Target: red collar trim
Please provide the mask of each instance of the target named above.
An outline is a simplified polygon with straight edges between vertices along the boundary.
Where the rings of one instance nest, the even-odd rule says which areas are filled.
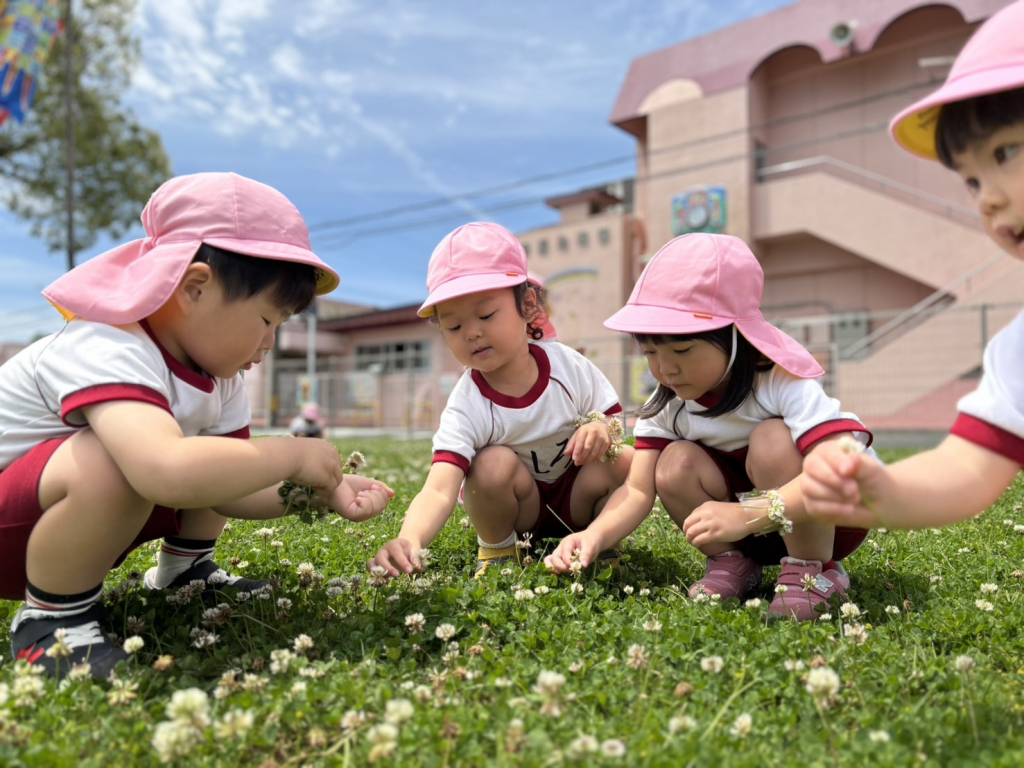
[[[697,403],[697,404],[707,409],[712,408],[722,401],[722,396],[706,393],[693,401]]]
[[[471,373],[472,379],[484,397],[501,407],[519,409],[528,407],[537,401],[546,388],[550,379],[551,364],[546,352],[538,345],[530,343],[527,347],[537,363],[539,374],[536,382],[527,393],[520,397],[513,397],[499,392],[489,385],[481,373],[475,369]]]
[[[211,393],[214,389],[214,380],[203,372],[197,372],[190,369],[171,355],[158,339],[146,319],[141,319],[139,324],[149,337],[156,345],[169,369],[174,376],[189,385],[206,393]]]

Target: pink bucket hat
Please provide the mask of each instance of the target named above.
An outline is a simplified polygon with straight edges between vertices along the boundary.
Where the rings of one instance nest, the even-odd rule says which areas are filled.
[[[802,345],[764,320],[759,309],[763,288],[763,271],[753,254],[742,240],[733,236],[706,234],[688,234],[673,239],[659,250],[644,269],[626,305],[603,324],[610,329],[628,333],[653,334],[696,334],[732,325],[765,356],[794,375],[803,378],[821,377],[825,371]]]
[[[310,402],[303,405],[300,411],[300,415],[304,418],[310,421],[319,421],[321,413],[319,405],[313,402]]]
[[[496,224],[476,222],[461,226],[446,236],[435,249],[429,262],[427,279],[428,297],[418,311],[419,317],[429,317],[434,314],[435,305],[460,296],[518,285],[527,281],[527,257],[521,244],[508,230]]]
[[[173,178],[156,189],[140,216],[148,237],[123,244],[78,266],[46,287],[42,293],[68,319],[75,317],[115,325],[136,322],[152,314],[167,302],[202,243],[248,256],[306,264],[316,267],[318,296],[334,290],[340,282],[338,274],[311,251],[307,226],[297,209],[283,194],[268,186],[233,173],[203,173]]]
[[[892,122],[890,128],[893,137],[905,149],[916,155],[928,159],[937,159],[935,144],[935,131],[940,109],[943,105],[971,98],[1024,87],[1024,0],[1019,0],[995,13],[973,34],[957,57],[944,84],[938,90],[899,113]]]

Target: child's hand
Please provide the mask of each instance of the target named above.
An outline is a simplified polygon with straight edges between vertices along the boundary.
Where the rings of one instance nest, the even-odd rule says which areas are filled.
[[[594,561],[601,550],[601,543],[596,535],[589,531],[582,531],[570,535],[564,538],[553,552],[545,557],[544,563],[547,568],[557,574],[567,573],[573,570],[574,553],[579,552],[578,561],[581,568],[585,568]]]
[[[736,542],[754,532],[748,524],[752,517],[737,503],[709,501],[696,508],[684,521],[683,530],[690,544],[698,548],[706,544]]]
[[[862,453],[847,451],[837,440],[821,444],[806,457],[801,482],[801,489],[807,514],[815,519],[835,525],[865,528],[875,527],[881,523],[875,505],[884,495],[889,478],[885,467],[869,456]]]
[[[330,499],[345,477],[340,456],[335,448],[328,441],[316,440],[294,440],[289,443],[302,455],[299,470],[286,479],[298,485],[312,487],[319,497],[326,499]]]
[[[612,440],[607,427],[604,423],[596,421],[584,424],[575,431],[566,446],[565,453],[571,456],[576,465],[580,466],[600,460],[608,450],[612,443]]]
[[[403,573],[409,574],[422,571],[423,567],[415,554],[421,550],[419,545],[406,539],[396,538],[388,542],[381,548],[373,559],[367,562],[367,571],[376,566],[384,567],[388,577],[395,577]]]
[[[394,491],[380,481],[358,475],[351,474],[345,476],[332,495],[329,502],[330,507],[343,517],[354,522],[361,522],[376,516],[386,508],[390,499],[394,496]]]

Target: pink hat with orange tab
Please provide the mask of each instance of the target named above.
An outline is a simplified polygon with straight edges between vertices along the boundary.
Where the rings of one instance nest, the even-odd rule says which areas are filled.
[[[943,105],[976,97],[1024,87],[1024,0],[1018,0],[997,12],[978,28],[958,55],[945,82],[940,88],[901,112],[892,121],[890,130],[897,143],[910,152],[926,159],[936,159],[935,134],[939,113]]]
[[[427,279],[428,297],[418,311],[419,317],[429,317],[435,313],[435,305],[465,295],[519,285],[527,281],[527,257],[521,244],[508,230],[494,223],[475,222],[461,226],[447,235],[435,249],[429,262]]]
[[[627,333],[681,335],[702,333],[732,325],[765,356],[794,375],[803,378],[822,377],[824,371],[810,353],[795,340],[764,320],[759,307],[763,289],[763,272],[756,258],[744,242],[733,236],[705,234],[688,234],[673,239],[659,250],[647,265],[635,286],[627,304],[603,324],[610,329]]]
[[[315,266],[318,296],[334,290],[340,282],[338,274],[311,251],[308,230],[300,213],[284,195],[273,188],[233,173],[201,173],[171,178],[155,191],[140,216],[147,236],[117,247],[81,264],[46,287],[42,293],[68,320],[74,317],[113,325],[134,323],[154,313],[168,301],[202,243],[243,255]]]

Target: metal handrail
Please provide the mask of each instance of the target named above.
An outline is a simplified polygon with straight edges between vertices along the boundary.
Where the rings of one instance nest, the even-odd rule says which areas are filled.
[[[842,357],[848,358],[855,355],[875,342],[926,311],[933,305],[951,294],[951,292],[981,272],[996,264],[1006,256],[1003,252],[999,252],[946,285],[932,293],[927,297],[901,313],[885,324],[855,342],[841,352]]]
[[[769,176],[824,165],[831,166],[918,198],[946,209],[974,219],[981,219],[976,210],[953,202],[932,194],[830,156],[821,155],[764,167],[757,171],[759,180]]]

